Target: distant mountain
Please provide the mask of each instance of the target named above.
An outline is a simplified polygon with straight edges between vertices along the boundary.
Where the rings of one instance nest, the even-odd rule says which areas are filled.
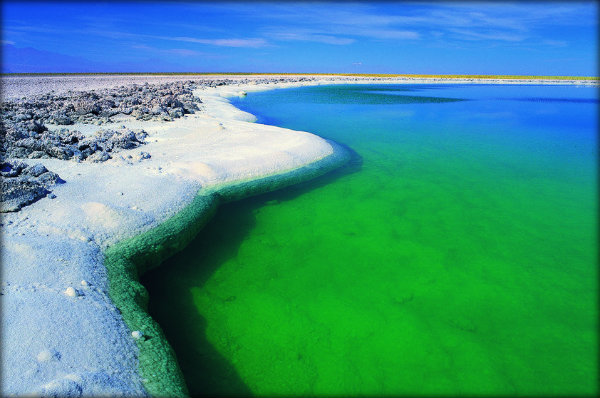
[[[2,73],[87,73],[110,72],[187,72],[190,68],[185,68],[180,65],[168,62],[161,59],[148,59],[135,62],[117,63],[112,64],[95,62],[82,57],[72,56],[28,47],[24,48],[20,48],[10,44],[4,44],[2,47],[2,67],[1,69]]]

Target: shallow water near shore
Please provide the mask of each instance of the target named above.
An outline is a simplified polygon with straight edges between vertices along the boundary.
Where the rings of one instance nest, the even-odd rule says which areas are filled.
[[[311,132],[349,146],[360,157],[346,167],[308,183],[222,206],[213,220],[186,249],[141,279],[150,292],[150,310],[175,350],[192,396],[207,395],[270,395],[597,394],[597,208],[596,143],[598,88],[566,86],[436,85],[345,85],[283,89],[251,94],[232,103],[258,117],[258,122]]]

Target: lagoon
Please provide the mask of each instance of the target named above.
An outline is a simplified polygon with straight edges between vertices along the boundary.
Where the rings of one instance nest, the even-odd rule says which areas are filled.
[[[308,131],[348,146],[356,154],[350,165],[313,181],[221,207],[215,217],[186,249],[141,279],[150,292],[150,313],[160,324],[175,351],[192,395],[232,394],[273,395],[592,394],[597,393],[597,129],[598,93],[596,87],[440,84],[436,85],[337,85],[283,89],[251,94],[231,102],[258,117],[257,122]]]

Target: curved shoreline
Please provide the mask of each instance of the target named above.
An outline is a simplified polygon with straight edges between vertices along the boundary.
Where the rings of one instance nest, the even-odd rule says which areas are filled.
[[[145,388],[151,396],[187,396],[187,390],[174,353],[157,322],[147,313],[148,293],[139,281],[139,277],[146,271],[158,266],[169,257],[185,247],[214,215],[220,204],[241,199],[293,185],[317,177],[344,165],[350,158],[350,154],[339,145],[333,143],[334,153],[318,161],[299,168],[258,179],[232,183],[200,191],[192,203],[178,213],[155,228],[133,238],[120,242],[106,250],[104,254],[110,285],[109,293],[113,302],[119,309],[130,331],[141,331],[143,336],[152,336],[148,339],[141,338],[136,341],[139,349],[139,371],[143,379]]]
[[[241,94],[241,90],[255,90],[295,86],[303,82],[247,83],[232,81],[229,86],[214,87],[198,92],[204,102],[199,113],[171,122],[118,121],[145,130],[150,136],[143,148],[152,158],[133,162],[121,156],[102,163],[75,162],[56,159],[22,159],[26,163],[40,163],[57,172],[67,182],[53,189],[54,197],[41,199],[17,212],[3,214],[0,258],[3,264],[2,293],[2,326],[1,395],[113,395],[118,396],[185,395],[185,385],[170,347],[148,315],[141,311],[147,301],[144,288],[137,281],[137,265],[144,259],[156,264],[172,250],[181,248],[205,223],[221,201],[235,199],[300,182],[331,170],[346,161],[343,149],[312,134],[252,123],[254,117],[235,108],[224,97]],[[144,333],[132,333],[138,324],[145,324]],[[137,244],[149,252],[141,257]]]

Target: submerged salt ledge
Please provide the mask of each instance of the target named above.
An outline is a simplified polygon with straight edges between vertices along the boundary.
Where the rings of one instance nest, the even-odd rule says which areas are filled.
[[[135,341],[145,338],[141,331],[128,329],[108,295],[108,282],[103,253],[111,245],[155,227],[191,203],[200,189],[270,175],[316,162],[333,154],[333,147],[326,141],[311,134],[251,123],[255,117],[232,106],[225,98],[252,91],[301,85],[306,83],[282,83],[267,85],[224,86],[198,89],[196,95],[203,99],[202,112],[173,122],[143,122],[143,128],[149,133],[148,144],[131,152],[148,151],[153,157],[131,165],[117,158],[101,164],[68,162],[54,159],[25,160],[31,164],[40,162],[68,182],[54,188],[55,200],[43,199],[15,213],[3,215],[1,260],[3,267],[1,386],[3,395],[41,394],[62,396],[117,395],[139,396],[148,394],[138,370],[138,349]],[[329,83],[330,79],[305,84]],[[137,122],[128,123],[132,129]]]

